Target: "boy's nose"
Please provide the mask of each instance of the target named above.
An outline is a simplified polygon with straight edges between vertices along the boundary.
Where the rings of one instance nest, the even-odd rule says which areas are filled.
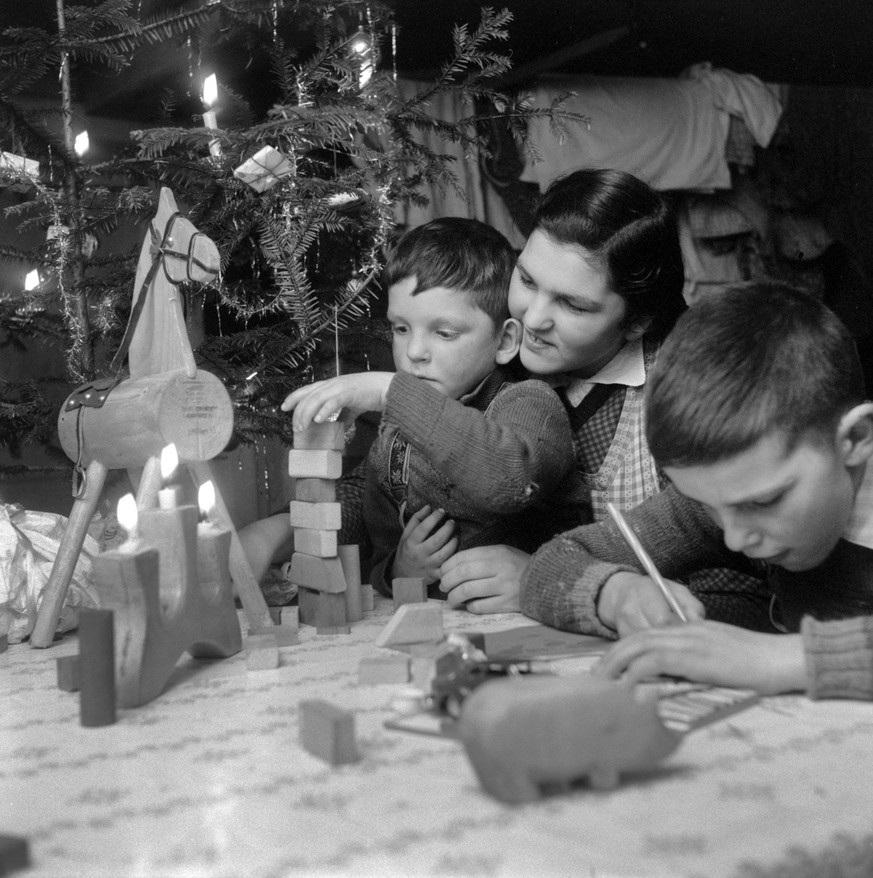
[[[427,347],[423,340],[419,337],[413,335],[409,337],[406,352],[407,357],[411,360],[419,361],[427,358]]]
[[[721,521],[725,544],[731,551],[743,553],[753,548],[760,543],[760,536],[754,528],[750,526],[739,517],[733,514],[721,514]]]

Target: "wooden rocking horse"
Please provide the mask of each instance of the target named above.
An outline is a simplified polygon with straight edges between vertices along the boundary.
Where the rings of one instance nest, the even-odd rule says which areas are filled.
[[[137,506],[145,509],[156,505],[161,479],[159,454],[166,445],[175,443],[180,462],[187,466],[197,485],[212,479],[208,462],[225,448],[233,430],[233,406],[224,386],[214,375],[197,369],[185,325],[178,285],[184,281],[205,282],[218,273],[219,255],[214,243],[179,213],[171,190],[161,189],[158,210],[141,249],[135,281],[131,314],[125,336],[113,362],[119,366],[127,355],[130,377],[123,380],[103,379],[77,389],[66,401],[59,415],[58,428],[62,448],[75,463],[78,483],[68,524],[40,604],[30,642],[35,648],[51,645],[73,571],[110,469],[126,469],[137,487]],[[216,491],[216,516],[219,523],[231,531],[230,572],[251,627],[265,627],[273,624],[267,605],[250,568],[220,492]]]

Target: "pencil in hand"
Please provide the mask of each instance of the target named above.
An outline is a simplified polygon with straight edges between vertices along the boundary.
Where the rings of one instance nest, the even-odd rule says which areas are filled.
[[[688,620],[668,585],[659,572],[635,533],[622,514],[610,501],[605,504],[608,511],[618,527],[624,538],[651,579],[656,583],[675,615],[683,622],[687,622]]]

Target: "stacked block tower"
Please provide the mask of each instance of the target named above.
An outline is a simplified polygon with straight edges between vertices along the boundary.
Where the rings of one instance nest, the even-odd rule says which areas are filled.
[[[290,504],[290,520],[294,533],[294,551],[291,562],[290,579],[297,586],[300,623],[315,625],[319,634],[349,633],[349,624],[362,618],[359,553],[356,545],[338,545],[338,533],[341,528],[341,505],[336,498],[336,482],[341,476],[346,424],[341,421],[331,423],[311,424],[309,428],[295,434],[295,446],[289,452],[289,475],[295,480],[294,497]]]

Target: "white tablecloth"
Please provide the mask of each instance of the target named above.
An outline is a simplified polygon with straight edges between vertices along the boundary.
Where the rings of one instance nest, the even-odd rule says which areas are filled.
[[[847,702],[812,703],[801,697],[773,698],[691,734],[657,770],[604,793],[585,787],[529,805],[508,807],[483,794],[459,742],[385,729],[397,686],[358,686],[358,659],[382,652],[372,643],[390,616],[390,604],[383,602],[347,636],[320,636],[303,626],[300,645],[282,648],[278,670],[247,671],[244,653],[220,662],[182,661],[164,695],[142,708],[120,711],[115,726],[81,728],[77,695],[56,689],[55,658],[77,651],[75,637],[42,651],[18,644],[0,656],[0,832],[29,838],[33,867],[27,878],[182,878],[284,878],[288,876],[583,876],[587,878],[807,876],[873,874],[873,784],[870,777],[873,705]],[[305,751],[298,742],[298,701],[315,697],[355,710],[361,762],[334,769]],[[445,608],[446,629],[493,631],[522,624],[520,615],[478,617]],[[855,863],[856,871],[826,871],[831,862]]]

